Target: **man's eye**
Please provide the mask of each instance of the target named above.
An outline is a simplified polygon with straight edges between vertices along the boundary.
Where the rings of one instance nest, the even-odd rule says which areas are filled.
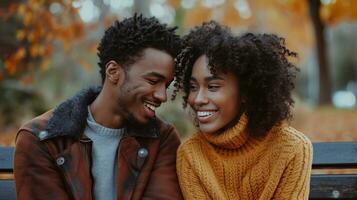
[[[148,79],[149,84],[154,85],[158,83],[158,82],[159,81],[155,80]]]

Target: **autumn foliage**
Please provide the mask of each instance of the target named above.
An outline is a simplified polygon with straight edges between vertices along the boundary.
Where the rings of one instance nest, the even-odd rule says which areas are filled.
[[[57,0],[29,0],[27,1],[13,3],[9,0],[9,4],[5,7],[1,13],[0,17],[6,20],[14,20],[15,22],[20,24],[20,28],[14,33],[15,39],[18,40],[20,45],[12,52],[8,52],[4,57],[5,71],[0,72],[0,79],[7,75],[13,76],[32,68],[35,60],[36,66],[43,69],[47,67],[49,57],[53,52],[53,46],[55,42],[63,46],[64,50],[68,50],[69,46],[73,44],[73,42],[83,36],[85,26],[79,18],[77,14],[77,9],[73,5],[73,1]],[[57,11],[50,11],[51,6],[57,7]]]
[[[5,0],[0,3],[0,23],[4,21],[15,28],[11,30],[6,40],[13,40],[11,48],[0,45],[0,83],[0,87],[4,79],[11,78],[17,80],[24,85],[28,85],[32,82],[33,76],[24,76],[26,72],[36,69],[46,70],[51,64],[51,57],[62,48],[64,52],[68,52],[78,43],[84,40],[92,30],[109,26],[119,16],[105,13],[98,21],[91,24],[84,23],[79,16],[79,7],[74,5],[82,0]],[[299,59],[303,60],[305,54],[311,54],[311,50],[315,44],[312,24],[309,12],[309,3],[316,0],[213,0],[209,1],[201,0],[195,0],[192,8],[184,9],[181,0],[165,0],[170,6],[183,12],[182,24],[177,24],[186,30],[205,21],[213,19],[231,27],[233,31],[238,33],[248,31],[276,33],[286,38],[287,46],[291,49],[299,53]],[[301,109],[292,123],[295,127],[305,133],[314,141],[341,141],[356,140],[356,123],[357,113],[353,111],[322,110],[312,111]],[[357,17],[357,0],[321,0],[320,13],[321,19],[326,26],[333,26],[344,21],[355,21]],[[87,40],[82,44],[78,46],[87,48],[90,55],[84,59],[76,54],[74,60],[85,69],[90,69],[91,65],[86,59],[95,53],[99,38],[93,37],[91,41]],[[17,127],[11,127],[7,130],[0,130],[0,145],[13,145],[13,140]],[[10,27],[0,26],[1,33]],[[214,6],[207,6],[204,2],[213,2]],[[132,0],[138,2],[147,0]],[[118,4],[123,0],[117,0]],[[0,39],[5,37],[1,34]]]

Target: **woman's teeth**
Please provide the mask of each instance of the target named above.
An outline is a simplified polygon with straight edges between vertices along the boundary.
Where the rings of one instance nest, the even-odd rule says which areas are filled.
[[[198,117],[204,117],[209,116],[215,113],[217,111],[198,111],[197,114]]]

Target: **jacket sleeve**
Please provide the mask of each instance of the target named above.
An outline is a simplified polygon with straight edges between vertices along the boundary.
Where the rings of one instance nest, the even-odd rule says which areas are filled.
[[[310,180],[312,163],[312,145],[310,141],[306,138],[301,144],[296,147],[297,150],[293,159],[289,163],[287,167],[284,172],[283,176],[280,181],[276,191],[273,199],[308,199],[309,195]]]
[[[21,200],[24,199],[29,200],[34,199],[38,200],[59,199],[70,199],[69,194],[65,191],[65,187],[54,160],[53,160],[44,144],[35,136],[29,132],[22,129],[18,134],[14,157],[14,173],[16,188],[17,199]]]
[[[162,139],[159,152],[151,173],[151,177],[143,195],[142,199],[163,199],[167,200],[182,199],[182,196],[177,177],[176,172],[176,153],[177,149],[180,144],[180,141],[175,129],[172,126],[168,131],[168,133],[166,137]]]

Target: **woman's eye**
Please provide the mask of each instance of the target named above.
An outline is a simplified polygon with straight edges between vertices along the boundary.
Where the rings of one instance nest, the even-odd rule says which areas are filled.
[[[211,91],[216,91],[221,87],[218,85],[208,85],[208,89]]]
[[[189,91],[193,91],[197,90],[197,86],[193,85],[190,85],[189,89],[191,90]]]

